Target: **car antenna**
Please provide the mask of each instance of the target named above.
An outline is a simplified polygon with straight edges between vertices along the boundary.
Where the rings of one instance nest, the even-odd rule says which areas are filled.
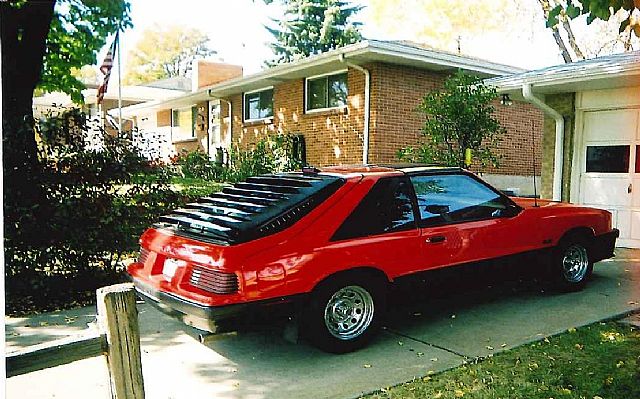
[[[536,172],[535,143],[535,134],[534,123],[533,119],[529,122],[531,123],[532,143],[532,156],[533,178],[534,200],[534,207],[538,207],[537,198]]]

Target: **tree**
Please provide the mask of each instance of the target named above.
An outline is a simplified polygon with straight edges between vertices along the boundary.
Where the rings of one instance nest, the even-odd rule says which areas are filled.
[[[445,81],[443,89],[426,94],[417,110],[425,114],[426,120],[422,132],[422,138],[419,146],[403,148],[398,153],[399,159],[415,162],[432,163],[450,166],[464,166],[466,149],[471,149],[474,159],[478,160],[483,167],[487,165],[497,166],[500,162],[495,151],[501,137],[506,131],[500,124],[494,114],[495,110],[491,104],[497,97],[496,89],[485,85],[482,79],[459,72]]]
[[[332,0],[282,0],[286,6],[284,18],[280,20],[273,20],[278,23],[278,28],[267,28],[275,40],[271,45],[276,57],[267,64],[271,65],[289,62],[312,55],[318,54],[350,44],[356,43],[362,39],[359,29],[360,23],[353,21],[353,16],[363,7],[351,5],[348,1]],[[270,4],[270,0],[264,0]]]
[[[129,57],[128,71],[124,79],[126,84],[144,83],[156,80],[178,76],[187,76],[192,68],[193,61],[199,58],[205,58],[217,53],[209,47],[209,39],[205,33],[197,29],[175,25],[164,28],[158,25],[154,26],[143,31],[142,38],[130,52]]]
[[[370,0],[371,18],[378,27],[389,35],[414,38],[419,41],[438,49],[454,51],[462,38],[489,32],[499,32],[519,33],[523,28],[522,24],[513,24],[513,16],[516,12],[518,1],[508,0],[476,0],[470,8],[468,0]]]
[[[596,21],[600,22],[599,31],[597,37],[586,40],[584,46],[586,50],[587,56],[597,56],[605,49],[609,49],[608,52],[614,52],[619,43],[622,47],[622,51],[631,51],[638,42],[640,35],[640,12],[638,8],[640,1],[624,0],[538,0],[543,10],[547,27],[551,29],[555,40],[561,52],[565,62],[570,62],[587,58],[573,31],[570,21],[581,16],[586,16],[586,21],[589,26]],[[566,38],[573,53],[570,52],[560,31],[560,26],[564,30]],[[612,29],[607,29],[609,24]]]
[[[97,52],[104,46],[108,34],[130,26],[129,3],[125,0],[25,0],[12,2],[0,1],[0,40],[2,44],[2,93],[3,163],[4,185],[10,189],[5,191],[5,204],[36,203],[35,197],[42,194],[33,178],[38,172],[38,161],[32,113],[32,97],[37,86],[46,91],[60,91],[70,94],[74,101],[82,101],[81,89],[85,87],[70,73],[70,69],[95,64]]]

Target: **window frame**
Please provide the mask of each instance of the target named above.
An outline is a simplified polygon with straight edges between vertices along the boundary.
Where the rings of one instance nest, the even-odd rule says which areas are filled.
[[[197,105],[192,105],[175,108],[170,108],[171,114],[170,123],[171,135],[171,139],[172,143],[183,142],[188,141],[192,141],[197,139],[196,129],[197,115]],[[174,112],[179,111],[177,112],[183,111],[188,109],[191,111],[191,131],[190,135],[184,134],[178,129],[181,125],[175,125]]]
[[[273,120],[275,111],[274,108],[274,86],[268,86],[262,88],[245,92],[242,95],[242,116],[243,122],[247,122],[247,123],[264,121]],[[272,91],[271,102],[272,102],[271,107],[272,113],[270,116],[259,118],[246,118],[248,109],[247,102],[247,95],[265,92],[270,90]]]
[[[509,197],[474,174],[461,171],[445,171],[431,172],[418,171],[407,173],[410,182],[412,177],[419,177],[423,176],[430,177],[452,175],[464,176],[469,178],[491,190],[493,192],[505,203],[505,210],[511,207],[518,208],[518,213],[523,209],[518,205]],[[414,200],[416,204],[417,220],[418,226],[421,228],[430,228],[454,225],[479,221],[496,219],[509,217],[508,216],[490,217],[477,218],[465,220],[453,221],[442,223],[433,224],[431,223],[426,223],[426,219],[422,219],[422,213],[419,208],[417,195],[413,183],[410,184],[413,191]]]
[[[304,110],[305,114],[319,113],[333,110],[344,109],[347,107],[348,97],[349,93],[348,86],[348,69],[341,70],[305,77],[304,84]],[[344,105],[329,107],[329,94],[328,79],[330,76],[341,75],[343,74],[346,76],[347,98]],[[323,78],[327,80],[326,99],[327,106],[320,108],[309,108],[309,82],[315,80],[321,79]]]

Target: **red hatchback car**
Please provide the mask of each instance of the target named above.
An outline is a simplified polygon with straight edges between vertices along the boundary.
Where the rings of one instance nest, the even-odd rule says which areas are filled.
[[[310,341],[322,349],[338,353],[355,350],[368,342],[380,326],[389,287],[399,278],[435,269],[524,254],[535,254],[539,269],[550,269],[555,282],[564,290],[580,290],[592,273],[593,263],[612,256],[618,231],[611,228],[611,214],[607,211],[548,201],[507,197],[472,173],[458,168],[420,167],[354,166],[252,177],[173,212],[143,234],[139,260],[127,268],[138,291],[146,300],[194,327],[215,332],[220,322],[252,309],[269,309],[268,305],[295,302],[302,303],[301,330]]]

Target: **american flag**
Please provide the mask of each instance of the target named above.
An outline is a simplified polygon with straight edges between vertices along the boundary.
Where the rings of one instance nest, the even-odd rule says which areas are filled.
[[[98,87],[97,98],[97,103],[100,104],[103,100],[105,94],[107,90],[110,76],[114,61],[114,57],[118,41],[119,33],[117,32],[113,42],[106,55],[105,58],[100,67],[100,70],[104,76],[102,84]]]

